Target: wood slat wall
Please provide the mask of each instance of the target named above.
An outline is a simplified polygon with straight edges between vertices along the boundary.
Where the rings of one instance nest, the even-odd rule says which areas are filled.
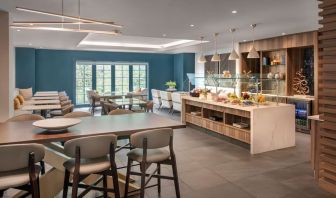
[[[318,86],[319,90],[318,95],[319,106],[318,108],[319,114],[322,114],[323,122],[319,124],[317,138],[316,162],[315,173],[320,187],[336,195],[336,0],[320,0],[319,8],[321,9],[319,14],[322,18],[319,22],[322,26],[318,32],[319,63]]]

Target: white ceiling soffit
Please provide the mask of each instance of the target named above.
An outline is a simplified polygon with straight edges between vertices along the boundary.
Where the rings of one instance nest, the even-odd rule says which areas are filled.
[[[163,52],[176,49],[190,46],[199,44],[201,41],[197,40],[175,39],[165,38],[141,37],[135,36],[128,36],[120,35],[114,36],[102,34],[98,34],[90,33],[76,46],[82,48],[102,48],[106,49],[111,48],[117,48],[125,50],[139,50],[155,52]]]
[[[235,41],[252,40],[252,36],[249,25],[254,23],[258,24],[254,34],[257,39],[279,36],[283,33],[290,34],[318,29],[318,1],[314,0],[225,0],[114,0],[81,0],[81,17],[104,21],[113,21],[124,26],[121,30],[126,39],[135,37],[142,41],[146,40],[146,44],[152,45],[146,38],[161,39],[163,44],[170,42],[165,39],[190,40],[197,41],[202,36],[210,42],[204,45],[209,50],[213,50],[213,34],[219,31],[218,48],[229,48],[231,44],[230,28],[236,28]],[[89,45],[77,47],[80,42],[91,36],[86,33],[21,30],[22,31],[12,30],[14,46],[40,47],[54,49],[115,50],[128,50],[151,51],[146,49],[119,47],[106,47]],[[57,13],[61,13],[61,0],[0,0],[0,9],[10,12],[14,21],[33,21],[56,20],[55,18],[17,11],[14,7],[22,7]],[[78,14],[77,0],[65,0],[64,5],[64,14],[74,16]],[[173,48],[179,52],[197,50],[200,46],[180,45]],[[133,43],[133,41],[124,41],[124,43]],[[236,15],[231,12],[237,10]],[[155,46],[160,42],[154,42]]]

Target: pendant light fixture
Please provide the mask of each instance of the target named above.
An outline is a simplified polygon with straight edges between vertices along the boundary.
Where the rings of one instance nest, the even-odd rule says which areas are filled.
[[[10,27],[16,29],[20,29],[41,30],[56,31],[77,32],[96,33],[117,35],[121,32],[117,30],[104,30],[82,29],[80,25],[90,24],[118,28],[122,28],[122,26],[114,23],[115,22],[106,22],[90,19],[82,18],[80,11],[81,9],[80,0],[78,0],[78,17],[72,16],[64,15],[63,0],[61,0],[62,9],[62,13],[60,14],[31,9],[28,8],[16,7],[16,10],[24,12],[27,12],[36,14],[49,16],[61,18],[63,20],[57,21],[14,21]],[[78,25],[78,28],[71,28],[69,27],[65,28],[64,25]],[[57,25],[61,25],[61,27],[49,26],[52,25]],[[65,22],[64,19],[72,20]]]
[[[253,37],[253,41],[252,48],[251,48],[249,53],[248,54],[247,58],[251,59],[255,58],[259,58],[259,54],[255,48],[255,41],[254,34],[254,30],[256,26],[256,24],[253,24],[251,25],[252,29]]]
[[[215,38],[214,39],[215,49],[215,53],[212,57],[211,61],[214,62],[219,62],[220,61],[220,57],[218,53],[217,52],[217,38],[219,34],[220,33],[215,33],[214,36]]]
[[[232,51],[228,59],[231,60],[235,60],[239,59],[239,56],[235,50],[234,45],[234,32],[237,30],[233,28],[230,29],[230,30],[232,37]]]
[[[200,43],[201,47],[201,54],[199,58],[198,59],[198,63],[205,63],[206,61],[206,59],[203,52],[203,42],[204,38],[202,35],[201,40],[201,45]]]

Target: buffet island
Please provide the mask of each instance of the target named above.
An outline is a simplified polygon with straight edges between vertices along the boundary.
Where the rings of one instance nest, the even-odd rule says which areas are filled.
[[[255,104],[251,105],[237,104],[233,104],[229,102],[220,102],[210,99],[187,96],[182,96],[182,107],[181,118],[183,123],[200,127],[208,131],[218,134],[250,149],[250,154],[256,154],[295,146],[295,106],[290,104],[268,102],[264,104]]]

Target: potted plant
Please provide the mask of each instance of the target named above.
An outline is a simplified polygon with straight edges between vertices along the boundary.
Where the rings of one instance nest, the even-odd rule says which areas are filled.
[[[170,88],[168,89],[175,89],[176,85],[176,82],[174,81],[170,81],[172,80],[168,81],[164,84]]]

